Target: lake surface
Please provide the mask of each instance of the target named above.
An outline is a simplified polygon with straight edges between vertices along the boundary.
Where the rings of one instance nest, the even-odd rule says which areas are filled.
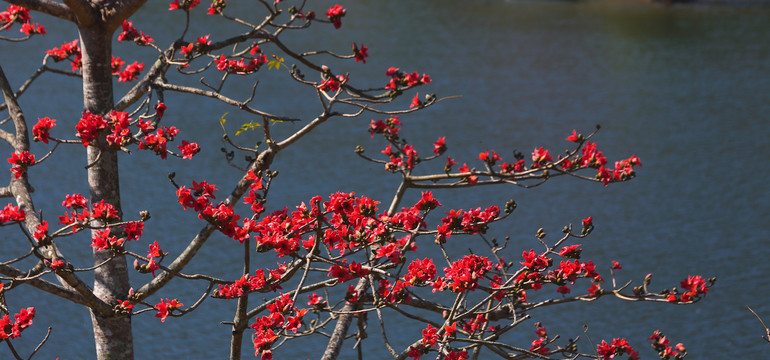
[[[632,2],[370,1],[341,2],[349,10],[339,31],[323,29],[290,39],[293,45],[309,49],[328,42],[331,49],[348,52],[352,41],[369,46],[368,64],[350,63],[341,66],[363,84],[385,84],[384,70],[391,66],[430,74],[434,81],[418,91],[444,96],[463,95],[404,118],[403,135],[426,154],[437,137],[446,136],[450,156],[470,165],[481,151],[492,149],[509,158],[513,148],[528,154],[534,147],[546,146],[559,153],[572,129],[588,134],[597,123],[603,126],[595,139],[611,161],[637,154],[644,164],[633,181],[607,187],[560,177],[536,189],[490,187],[459,192],[435,192],[446,208],[475,207],[515,199],[519,206],[513,218],[492,228],[492,236],[513,238],[508,259],[515,261],[523,249],[538,248],[534,234],[538,227],[557,235],[563,226],[592,215],[597,228],[585,242],[583,257],[604,265],[615,259],[624,265],[617,282],[639,281],[648,273],[654,273],[652,289],[672,288],[689,274],[719,277],[704,302],[690,306],[627,303],[611,299],[544,309],[532,315],[564,339],[582,336],[581,350],[588,352],[592,346],[585,340],[584,323],[593,342],[624,336],[648,359],[656,356],[645,340],[657,328],[674,341],[684,343],[692,357],[700,359],[755,358],[769,346],[759,338],[764,330],[747,305],[770,321],[770,268],[767,229],[770,224],[770,168],[764,162],[770,153],[770,7],[662,6]],[[175,170],[179,179],[209,179],[226,192],[239,173],[221,168],[219,117],[225,112],[232,127],[251,119],[217,103],[167,95],[168,115],[183,132],[179,137],[200,142],[204,150],[190,164],[175,160],[161,161],[143,152],[122,159],[122,190],[126,215],[149,208],[154,218],[146,227],[145,240],[159,239],[166,251],[177,252],[202,224],[191,212],[180,212],[165,174]],[[351,151],[359,143],[374,153],[384,144],[368,139],[368,116],[357,119],[332,121],[275,159],[280,175],[271,192],[270,207],[293,206],[316,195],[350,190],[389,203],[399,179],[360,159]],[[162,325],[149,312],[135,318],[136,358],[226,358],[229,328],[218,322],[232,320],[231,302],[211,299],[190,317],[169,319]],[[93,358],[90,323],[85,311],[36,292],[19,292],[9,302],[10,307],[37,306],[38,316],[18,347],[31,349],[51,323],[54,333],[38,358]],[[63,148],[43,169],[31,168],[36,201],[50,217],[58,211],[63,193],[86,192],[83,158],[67,159],[83,150],[79,147]],[[77,119],[81,110],[80,85],[71,79],[46,75],[21,99],[28,119],[50,115],[64,124]],[[16,86],[38,66],[43,51],[75,38],[73,30],[42,19],[51,34],[20,46],[0,42],[0,63]],[[219,235],[208,243],[202,260],[188,270],[232,277],[240,270],[232,261],[240,251],[232,241]],[[315,105],[297,100],[293,89],[266,86],[274,74],[265,72],[257,97],[267,110],[308,117]],[[166,2],[156,2],[133,17],[134,24],[164,45],[180,29],[165,19],[180,20],[181,14],[166,12]],[[192,304],[205,285],[176,281],[159,295]],[[307,342],[277,351],[277,358],[318,358],[324,344]],[[125,44],[115,44],[114,53],[126,59],[152,60],[155,55]],[[420,336],[419,330],[394,323],[389,337],[398,344]],[[83,238],[65,249],[72,259],[85,258],[91,253]],[[532,324],[524,324],[514,336],[524,348],[534,339]],[[379,349],[379,330],[374,322],[364,349]],[[303,124],[282,124],[287,134]],[[331,2],[313,5],[319,15]],[[408,195],[407,205],[420,195],[416,190]],[[136,286],[148,277],[132,274]],[[347,349],[343,358],[355,358],[355,352]],[[458,253],[469,245],[458,242]],[[243,353],[254,354],[248,343]]]

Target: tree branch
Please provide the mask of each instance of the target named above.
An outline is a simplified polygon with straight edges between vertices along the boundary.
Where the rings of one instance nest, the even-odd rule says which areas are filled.
[[[89,305],[81,295],[70,289],[64,287],[39,278],[32,279],[26,280],[23,282],[49,293],[69,300],[75,303],[87,306]],[[8,265],[0,265],[0,273],[7,276],[14,277],[23,277],[27,275],[25,272]]]
[[[5,0],[6,2],[25,7],[29,9],[37,11],[56,17],[73,22],[77,21],[75,15],[67,5],[51,0]]]
[[[213,225],[209,223],[193,238],[186,249],[167,267],[175,272],[181,272],[197,253],[211,235],[217,228]],[[149,282],[140,287],[137,293],[139,301],[143,300],[155,293],[175,276],[171,273],[165,271]],[[256,173],[260,171],[268,169],[272,162],[274,154],[272,150],[268,149],[260,154],[256,161],[252,165],[249,170]],[[244,175],[224,203],[230,204],[234,204],[241,198],[248,188],[252,181],[247,179]]]

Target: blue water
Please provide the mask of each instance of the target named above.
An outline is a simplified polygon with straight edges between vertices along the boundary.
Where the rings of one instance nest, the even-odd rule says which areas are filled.
[[[451,157],[472,164],[480,151],[492,148],[505,157],[515,148],[526,153],[542,145],[559,152],[572,128],[587,133],[598,123],[603,127],[595,139],[611,161],[637,154],[644,164],[633,181],[608,187],[559,177],[534,190],[500,187],[435,192],[446,208],[477,207],[514,198],[520,206],[513,218],[493,228],[490,236],[513,238],[507,258],[515,261],[523,249],[538,248],[534,233],[542,226],[554,241],[562,226],[592,215],[597,228],[585,243],[584,257],[604,265],[615,259],[624,265],[617,282],[638,281],[648,273],[654,273],[652,289],[670,288],[690,274],[719,277],[703,303],[690,306],[626,303],[612,299],[541,309],[532,316],[564,339],[582,336],[581,351],[590,351],[583,325],[593,341],[625,336],[647,359],[655,356],[645,339],[659,328],[675,342],[683,342],[695,359],[756,358],[767,346],[759,337],[765,332],[746,306],[770,319],[770,286],[765,280],[770,250],[765,244],[770,213],[767,166],[770,102],[770,7],[662,6],[630,2],[462,2],[358,1],[341,3],[349,10],[342,29],[304,32],[291,38],[292,45],[309,49],[321,44],[345,52],[353,41],[370,47],[367,64],[349,63],[340,66],[362,84],[383,86],[389,65],[430,74],[434,81],[419,92],[435,92],[438,96],[463,95],[402,119],[404,136],[426,154],[437,137],[446,135]],[[199,142],[204,150],[191,162],[159,159],[143,152],[121,158],[123,200],[126,215],[148,208],[154,217],[146,228],[145,241],[159,240],[170,253],[178,252],[202,224],[191,212],[180,212],[165,174],[175,170],[180,183],[205,177],[226,192],[239,173],[222,167],[218,119],[225,111],[231,127],[252,119],[218,103],[167,94],[168,115],[188,138]],[[275,159],[275,169],[281,172],[271,191],[270,207],[294,206],[314,195],[353,190],[388,204],[399,180],[376,165],[361,162],[351,151],[359,143],[372,155],[384,145],[367,134],[368,117],[333,120]],[[211,299],[190,317],[168,319],[162,326],[149,312],[135,318],[136,358],[226,358],[230,329],[218,322],[232,320],[232,303]],[[37,292],[21,291],[8,298],[10,307],[37,306],[36,322],[17,343],[20,349],[32,349],[50,323],[53,337],[40,351],[39,358],[77,359],[93,357],[90,324],[86,311]],[[80,145],[58,151],[55,159],[31,170],[37,206],[50,216],[57,214],[63,193],[86,192]],[[70,125],[79,117],[81,100],[77,80],[46,75],[21,100],[28,120],[48,115]],[[50,35],[18,46],[0,42],[0,63],[15,85],[38,65],[42,51],[75,38],[73,28],[45,19]],[[311,94],[298,92],[274,73],[263,72],[257,98],[265,109],[306,118],[316,111]],[[201,260],[187,270],[231,277],[238,273],[238,246],[219,234],[208,242]],[[181,14],[167,13],[165,3],[152,3],[134,17],[135,25],[162,43],[173,40]],[[278,358],[318,358],[324,344],[323,338],[310,338],[299,347],[291,343],[277,351]],[[389,340],[402,346],[420,336],[419,328],[389,315]],[[192,304],[205,285],[175,281],[159,295]],[[71,238],[63,246],[71,259],[88,259],[87,240]],[[122,58],[152,60],[153,53],[117,43],[113,51]],[[532,324],[525,324],[512,336],[518,346],[527,347],[534,337]],[[382,350],[375,316],[363,349]],[[278,135],[298,129],[303,124],[281,124]],[[479,239],[468,238],[451,251],[461,252]],[[149,278],[132,273],[132,281],[137,287]],[[256,135],[241,135],[244,143],[258,141]],[[349,342],[342,357],[355,358]],[[412,191],[405,203],[413,202],[420,192]],[[232,94],[248,92],[246,83]],[[193,30],[190,35],[199,36],[209,32]],[[247,343],[243,354],[253,353]],[[219,27],[212,37],[226,32]]]

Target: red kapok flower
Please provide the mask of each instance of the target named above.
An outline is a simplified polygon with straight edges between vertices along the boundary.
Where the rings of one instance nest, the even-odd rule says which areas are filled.
[[[336,30],[341,27],[341,18],[345,16],[346,11],[341,5],[335,5],[327,10],[326,15],[333,24]]]

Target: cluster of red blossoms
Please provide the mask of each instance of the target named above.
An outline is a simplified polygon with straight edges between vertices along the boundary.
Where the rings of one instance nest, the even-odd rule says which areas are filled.
[[[347,77],[340,75],[330,76],[325,79],[322,83],[318,85],[318,89],[321,91],[336,93],[339,90],[341,85],[347,82]]]
[[[141,273],[152,273],[153,277],[155,277],[155,271],[159,270],[158,264],[167,254],[162,251],[156,240],[154,243],[149,245],[149,250],[147,256],[149,260],[147,264],[140,264],[137,258],[134,261],[134,268]],[[155,258],[159,258],[160,259],[156,262]]]
[[[11,204],[7,204],[0,212],[0,224],[5,224],[11,222],[19,222],[24,221],[26,217],[26,213],[22,210],[21,210],[19,206],[14,206]]]
[[[200,1],[201,0],[182,0],[180,4],[180,0],[174,0],[173,2],[169,4],[169,9],[167,10],[183,10],[187,11],[199,5]]]
[[[246,62],[244,58],[241,58],[237,60],[231,59],[227,59],[223,53],[219,59],[214,60],[217,70],[240,75],[245,75],[257,72],[262,65],[267,63],[267,57],[263,54],[261,54],[255,58]]]
[[[65,60],[70,60],[73,72],[82,68],[82,57],[81,50],[76,39],[71,42],[62,44],[61,46],[46,51],[46,54],[52,57],[55,62],[59,62]],[[143,63],[134,62],[121,71],[121,67],[126,63],[118,57],[112,56],[111,69],[113,75],[118,75],[119,82],[128,82],[137,79],[144,67]],[[126,40],[132,40],[141,45],[149,43],[153,41],[150,37],[143,34],[133,37],[132,32],[136,32],[136,29],[132,28],[130,22],[123,22],[124,30],[118,37],[119,41]],[[128,25],[128,30],[125,29]]]
[[[34,141],[41,141],[47,144],[50,136],[49,132],[56,124],[56,120],[46,117],[42,118],[39,118],[37,123],[33,127],[33,137]]]
[[[540,322],[535,323],[536,329],[535,333],[539,338],[533,341],[529,350],[541,354],[548,354],[551,348],[546,347],[549,342],[549,340],[546,329]]]
[[[118,35],[117,40],[118,42],[127,41],[133,41],[139,45],[145,45],[155,42],[149,35],[145,35],[142,31],[137,30],[132,24],[133,23],[126,20],[123,21],[122,26],[123,31]]]
[[[87,111],[82,116],[76,127],[77,135],[85,147],[98,138],[99,132],[106,129],[110,131],[106,138],[109,146],[120,148],[134,142],[130,128],[132,124],[127,112],[112,111],[105,117],[93,114]],[[167,143],[181,132],[174,126],[156,129],[150,121],[139,120],[136,125],[144,135],[138,144],[138,148],[152,150],[164,160],[167,156]],[[48,140],[48,130],[53,127],[55,120],[46,119],[40,119],[33,129],[36,138]],[[199,144],[182,141],[182,145],[178,146],[183,158],[189,159],[200,151]],[[165,109],[165,105],[161,103],[156,107],[160,118]]]
[[[445,340],[449,337],[455,335],[457,323],[453,323],[452,325],[446,325],[441,330],[443,334],[440,338],[439,329],[433,327],[429,323],[426,329],[422,329],[422,338],[421,343],[416,346],[410,346],[409,353],[406,355],[416,360],[420,360],[421,356],[427,354],[431,348],[438,347],[439,340]],[[468,359],[468,353],[465,351],[456,351],[451,348],[444,359],[445,360],[461,360]]]
[[[386,72],[386,76],[389,76],[391,78],[389,82],[385,87],[385,89],[396,90],[400,87],[409,87],[417,85],[426,84],[432,81],[429,76],[425,74],[421,76],[416,72],[410,73],[406,73],[402,72],[399,68],[394,67],[390,67]]]
[[[177,299],[170,300],[168,299],[161,299],[160,303],[156,304],[154,308],[158,311],[155,315],[156,317],[160,318],[163,323],[165,320],[170,314],[172,312],[182,306],[184,305],[178,302]]]
[[[333,25],[334,25],[335,29],[339,29],[341,26],[341,18],[346,15],[346,10],[342,6],[338,5],[334,5],[326,11],[326,15]]]
[[[29,308],[19,310],[19,313],[14,315],[14,321],[11,321],[8,315],[3,315],[0,319],[0,340],[13,339],[21,336],[21,332],[32,324],[32,320],[36,313],[35,307],[27,307]],[[0,284],[0,293],[2,292],[3,284]]]
[[[709,289],[710,284],[700,276],[695,276],[691,275],[685,280],[680,283],[680,287],[685,290],[679,295],[675,288],[670,292],[666,298],[670,302],[688,302],[698,300],[701,296],[705,296]]]
[[[626,339],[622,338],[615,338],[609,344],[604,340],[599,344],[597,346],[597,353],[601,356],[603,360],[607,360],[619,357],[627,353],[629,360],[639,360],[639,353],[630,345]]]
[[[28,35],[40,34],[42,35],[46,34],[45,28],[37,23],[31,23],[31,17],[29,14],[29,9],[16,5],[9,5],[5,11],[0,12],[0,30],[9,30],[14,23],[22,24],[20,31]]]
[[[272,291],[276,291],[282,289],[278,283],[288,268],[286,264],[278,264],[277,268],[273,269],[260,269],[256,271],[254,276],[244,275],[238,280],[231,284],[219,285],[219,289],[214,291],[214,296],[229,299],[239,297],[250,292],[261,291],[261,292]]]
[[[667,360],[680,360],[684,358],[687,352],[685,347],[682,343],[678,343],[673,349],[670,345],[670,340],[665,337],[658,329],[647,339],[652,341],[651,345],[658,353],[660,359]]]
[[[35,164],[35,155],[30,153],[27,151],[23,151],[21,152],[15,152],[6,160],[12,165],[11,170],[16,178],[20,178],[26,171],[28,167]]]
[[[485,257],[472,254],[464,256],[462,259],[453,262],[449,268],[444,268],[445,278],[438,278],[433,284],[434,291],[441,291],[447,288],[451,289],[453,292],[462,293],[475,290],[478,286],[479,280],[483,278],[487,271],[492,270],[493,263]]]
[[[52,49],[48,50],[47,49],[45,53],[53,58],[55,62],[59,62],[65,60],[70,60],[73,72],[79,70],[82,66],[82,59],[81,50],[78,44],[78,40],[76,39],[71,42],[62,44],[60,47],[55,47]]]
[[[295,305],[289,294],[284,294],[266,307],[270,314],[256,319],[251,326],[256,332],[254,337],[255,357],[261,355],[261,360],[268,360],[272,359],[272,352],[270,349],[275,342],[283,334],[292,333],[296,333],[303,324],[303,318],[309,309],[298,309]]]

